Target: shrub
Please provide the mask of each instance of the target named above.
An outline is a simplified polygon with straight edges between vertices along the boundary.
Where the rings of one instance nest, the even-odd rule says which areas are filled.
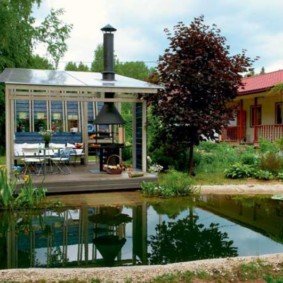
[[[8,175],[6,167],[1,165],[0,170],[0,205],[6,208],[21,207],[28,207],[30,208],[38,206],[42,203],[45,198],[46,194],[46,189],[42,188],[36,188],[33,186],[31,178],[27,175],[24,176],[24,182],[21,186],[18,195],[15,194],[16,184],[17,186],[18,175],[17,171],[12,173],[17,175],[13,176],[15,177],[10,179]]]
[[[188,195],[192,193],[193,189],[192,183],[193,183],[192,179],[187,173],[179,172],[175,170],[169,170],[167,173],[162,176],[160,183],[160,184],[161,189],[163,197],[164,196],[172,194],[169,192],[172,192],[173,196],[183,196]]]
[[[230,178],[235,179],[245,178],[253,176],[254,172],[254,167],[250,165],[237,162],[224,171],[224,174],[226,178]]]
[[[243,152],[240,156],[240,160],[242,164],[253,165],[259,164],[258,163],[258,157],[254,154],[256,153],[247,152]]]
[[[277,153],[273,152],[266,152],[266,153],[262,155],[259,161],[259,169],[266,171],[268,171],[276,175],[280,172],[282,165],[282,159]]]
[[[254,173],[254,177],[257,179],[264,180],[270,180],[274,179],[274,175],[270,172],[266,170],[260,170]]]
[[[283,172],[279,172],[277,176],[278,179],[282,181],[283,181]]]
[[[142,193],[145,197],[149,197],[158,196],[159,194],[159,188],[158,184],[157,184],[153,182],[148,182],[144,181],[141,183],[141,187]]]
[[[152,197],[156,196],[168,198],[170,197],[183,196],[189,195],[193,192],[192,179],[185,173],[179,172],[175,170],[169,170],[168,172],[163,174],[160,178],[159,184],[152,182],[147,182],[143,181],[141,185],[142,193],[145,197]]]
[[[197,168],[196,166],[196,171],[201,172],[211,173],[218,172],[222,172],[226,168],[232,163],[238,161],[239,155],[236,148],[234,148],[230,145],[225,143],[220,143],[220,144],[209,142],[203,142],[196,148],[195,152],[197,156],[196,157],[197,163],[196,161]]]
[[[276,152],[276,147],[275,143],[272,143],[272,142],[265,139],[260,138],[259,141],[259,152],[262,154],[269,152]]]

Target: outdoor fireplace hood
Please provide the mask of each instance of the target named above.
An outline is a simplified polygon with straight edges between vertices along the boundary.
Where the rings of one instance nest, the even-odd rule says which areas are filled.
[[[102,108],[95,119],[93,123],[99,125],[113,125],[115,124],[122,125],[126,123],[116,108],[113,102],[105,102]]]

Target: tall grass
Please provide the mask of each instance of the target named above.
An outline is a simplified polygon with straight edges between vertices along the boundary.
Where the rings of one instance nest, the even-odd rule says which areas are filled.
[[[222,143],[202,142],[195,150],[194,158],[195,164],[195,170],[197,174],[202,173],[223,173],[225,169],[235,162],[239,161],[240,155],[245,151],[249,152],[252,150],[249,147],[244,149],[242,148],[234,147],[226,143]]]

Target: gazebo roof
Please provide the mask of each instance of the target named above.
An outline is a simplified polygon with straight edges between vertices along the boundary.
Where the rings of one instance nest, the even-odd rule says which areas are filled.
[[[53,70],[24,69],[20,68],[6,68],[0,75],[0,82],[13,85],[30,85],[61,87],[65,86],[74,87],[91,87],[101,89],[102,92],[104,88],[112,90],[113,88],[113,92],[126,90],[135,93],[141,92],[150,93],[154,93],[162,87],[147,82],[115,74],[115,80],[111,81],[102,80],[102,74],[95,72],[81,72],[75,71]]]

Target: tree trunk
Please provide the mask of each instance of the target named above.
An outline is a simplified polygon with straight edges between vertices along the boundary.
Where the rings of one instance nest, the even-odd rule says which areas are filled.
[[[190,143],[189,158],[189,163],[188,174],[192,176],[193,174],[194,176],[193,171],[193,155],[194,143],[192,142]]]

